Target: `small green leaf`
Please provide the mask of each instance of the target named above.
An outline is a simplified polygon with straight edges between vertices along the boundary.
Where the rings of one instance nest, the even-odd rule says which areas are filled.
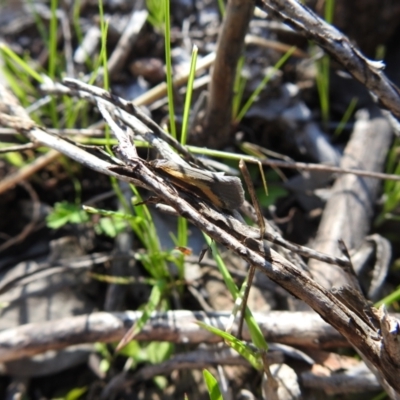
[[[83,387],[81,388],[75,388],[68,392],[64,400],[77,400],[81,397],[87,392],[88,388],[87,387]]]
[[[208,370],[204,369],[203,372],[203,376],[208,389],[208,392],[211,400],[223,400],[223,398],[219,388],[217,380],[214,377]]]
[[[171,355],[173,350],[173,346],[172,343],[166,342],[151,342],[146,348],[146,349],[148,356],[148,360],[153,364],[158,364],[168,359]]]
[[[95,345],[95,349],[103,358],[107,359],[111,359],[112,357],[109,350],[108,349],[107,344],[99,342],[96,342]]]
[[[2,159],[3,157],[9,164],[14,166],[15,167],[23,167],[26,163],[26,162],[21,154],[17,152],[10,152],[2,155]],[[9,146],[0,143],[0,144],[0,148],[5,149]]]
[[[141,351],[142,350],[138,341],[133,340],[128,343],[120,350],[119,354],[124,356],[133,358],[134,361],[138,362],[142,362],[143,360],[142,359],[138,360],[137,357],[138,355]]]
[[[117,235],[125,230],[127,226],[126,222],[123,220],[119,220],[112,218],[104,217],[99,220],[98,224],[96,224],[95,229],[97,234],[103,234],[112,238],[116,237]]]
[[[153,25],[157,30],[161,31],[163,27],[165,19],[165,15],[163,3],[159,0],[146,0],[146,6],[149,13],[148,18],[147,18],[149,23]]]
[[[153,380],[158,387],[158,388],[162,390],[166,388],[168,384],[168,380],[163,376],[155,376],[153,379]]]
[[[77,224],[88,222],[89,218],[86,212],[78,205],[64,201],[63,202],[55,203],[53,211],[46,217],[47,226],[52,229],[57,229],[63,226],[68,223]]]
[[[104,359],[100,361],[99,367],[100,371],[104,372],[104,373],[108,372],[109,368],[110,370],[110,365],[111,365],[109,361],[105,359]]]

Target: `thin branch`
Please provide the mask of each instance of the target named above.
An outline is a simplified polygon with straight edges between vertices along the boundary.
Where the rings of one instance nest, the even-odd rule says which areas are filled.
[[[275,167],[294,169],[313,171],[320,171],[336,173],[341,174],[351,174],[363,177],[380,179],[383,180],[387,180],[400,181],[400,175],[390,174],[371,171],[367,171],[359,169],[353,168],[344,168],[327,165],[298,162],[281,161],[277,160],[259,160],[264,165]]]
[[[25,143],[27,144],[11,146],[0,148],[0,154],[3,154],[11,152],[20,152],[28,150],[36,149],[38,146],[37,144],[31,143]]]
[[[365,57],[350,41],[346,36],[320,18],[307,7],[296,0],[257,0],[256,5],[267,12],[270,16],[274,16],[290,26],[295,30],[301,33],[309,39],[313,40],[325,50],[341,64],[346,68],[353,77],[367,87],[371,92],[375,94],[383,105],[392,112],[395,116],[400,117],[400,91],[385,75],[382,71],[384,67],[383,63],[370,60]]]
[[[58,158],[61,155],[58,151],[52,150],[47,153],[37,158],[33,162],[22,167],[15,172],[9,175],[0,182],[0,194],[14,187],[19,183],[27,179],[34,174]],[[2,119],[0,114],[0,124]]]

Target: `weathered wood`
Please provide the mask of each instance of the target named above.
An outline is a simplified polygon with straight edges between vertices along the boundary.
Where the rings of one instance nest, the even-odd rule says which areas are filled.
[[[333,186],[330,197],[327,201],[313,246],[315,250],[333,256],[338,256],[342,255],[338,245],[338,239],[343,240],[349,250],[359,248],[369,231],[381,182],[375,179],[360,177],[348,174],[339,176]],[[358,119],[351,137],[346,147],[341,163],[341,167],[364,169],[368,171],[382,171],[392,138],[392,130],[388,122],[377,109],[373,108],[370,112],[375,114],[369,115],[365,109],[362,118]],[[327,288],[334,286],[338,287],[349,284],[348,277],[340,267],[310,259],[309,266],[313,276],[320,284]]]
[[[76,344],[100,342],[119,342],[127,331],[141,316],[143,312],[135,311],[128,311],[119,313],[100,312],[52,321],[24,325],[0,332],[0,363],[35,355],[50,350],[58,350]],[[263,333],[268,341],[281,343],[289,345],[313,348],[324,348],[345,347],[349,345],[345,338],[313,312],[281,312],[273,311],[266,315],[255,313],[255,317]],[[215,343],[221,341],[219,337],[199,327],[194,321],[201,321],[219,327],[223,329],[228,323],[230,316],[230,312],[215,312],[209,313],[178,310],[164,313],[154,313],[140,333],[136,336],[135,340],[150,341],[169,341],[175,343],[197,344],[202,343]],[[246,340],[250,339],[247,329],[244,329],[243,336]]]

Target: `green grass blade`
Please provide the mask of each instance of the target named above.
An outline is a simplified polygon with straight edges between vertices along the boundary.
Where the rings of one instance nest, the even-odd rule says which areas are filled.
[[[218,0],[218,6],[221,16],[224,17],[225,13],[225,5],[223,0]]]
[[[159,280],[153,287],[148,301],[145,307],[142,315],[136,324],[135,333],[136,334],[142,330],[144,325],[150,317],[152,312],[154,312],[158,306],[164,293],[166,286],[166,282],[163,280]]]
[[[198,50],[197,46],[194,46],[193,48],[189,75],[186,94],[184,110],[182,128],[181,135],[181,139],[180,141],[182,145],[186,145],[188,130],[190,114],[190,109],[192,97],[193,89],[193,85],[195,76]]]
[[[327,22],[330,24],[332,24],[334,15],[335,1],[333,0],[326,0],[325,5],[324,17],[326,22]]]
[[[101,34],[101,44],[100,57],[103,67],[103,88],[108,91],[110,86],[109,82],[108,67],[107,42],[108,24],[108,21],[105,20],[103,4],[102,0],[100,0],[99,3],[100,26]]]
[[[215,242],[210,239],[207,235],[203,234],[208,245],[211,247],[214,258],[217,264],[219,270],[230,293],[235,301],[240,296],[240,292],[235,283],[230,273],[218,252]],[[268,345],[257,323],[248,307],[246,305],[245,314],[245,319],[253,342],[256,347],[262,350],[268,350]]]
[[[141,316],[123,338],[118,345],[115,351],[118,351],[127,344],[142,330],[144,326],[158,306],[164,293],[166,286],[166,282],[163,280],[159,280],[153,287],[148,301],[144,308],[143,312]]]
[[[330,62],[330,58],[325,55],[317,64],[317,73],[316,80],[317,88],[319,95],[321,111],[322,120],[325,125],[328,123],[329,119],[330,110],[329,97],[329,80]]]
[[[387,296],[375,303],[375,307],[378,308],[382,305],[385,304],[387,307],[391,305],[391,304],[400,300],[400,287],[399,287]]]
[[[400,165],[398,162],[398,155],[400,147],[400,138],[395,138],[394,142],[390,150],[388,155],[385,169],[387,173],[395,173],[400,174]],[[384,181],[384,192],[386,196],[395,188],[397,182],[389,180]]]
[[[21,104],[25,107],[31,104],[27,97],[28,92],[24,87],[24,86],[20,80],[18,79],[16,74],[11,71],[14,69],[11,65],[7,68],[8,67],[4,66],[2,68],[2,72],[10,88],[16,97],[20,100]]]
[[[246,307],[245,312],[245,320],[248,327],[251,338],[253,343],[257,348],[261,350],[268,351],[268,345],[256,320],[248,307]]]
[[[371,400],[390,400],[390,398],[386,392],[381,392],[381,393],[372,398]]]
[[[89,275],[91,278],[101,282],[120,285],[131,285],[135,283],[139,283],[146,284],[153,286],[158,282],[151,278],[138,277],[126,276],[121,276],[107,275],[90,272]]]
[[[129,221],[135,221],[140,217],[129,214],[128,214],[121,212],[114,211],[95,208],[90,206],[86,206],[84,205],[83,204],[82,209],[88,213],[92,214],[96,214],[98,215],[115,217]]]
[[[282,56],[274,66],[272,72],[266,74],[266,75],[258,86],[252,94],[241,110],[236,118],[235,123],[239,123],[243,118],[252,105],[254,103],[258,96],[275,73],[275,72],[281,68],[297,48],[293,46]]]
[[[44,81],[41,75],[38,73],[32,68],[22,59],[7,46],[4,43],[0,43],[0,51],[4,54],[2,55],[7,57],[13,61],[22,68],[25,72],[39,83],[43,83]]]
[[[58,0],[51,0],[51,16],[50,20],[48,48],[49,55],[48,60],[48,74],[51,80],[55,81],[56,77],[57,67],[57,62],[60,56],[57,52],[58,32],[58,21],[57,16]],[[57,105],[53,96],[49,104],[49,111],[53,126],[55,128],[59,127],[60,123],[57,111]]]
[[[223,398],[219,388],[217,380],[214,377],[208,370],[204,369],[203,374],[204,380],[206,384],[210,398],[210,400],[223,400]]]
[[[319,95],[322,121],[326,127],[330,117],[330,101],[329,96],[330,74],[330,60],[329,56],[325,55],[317,64],[317,73],[316,80],[317,88]],[[333,21],[334,13],[334,0],[327,0],[325,3],[324,18],[330,25]]]
[[[353,97],[348,106],[340,122],[334,132],[335,137],[339,136],[342,132],[347,122],[348,122],[354,111],[358,102],[358,98],[357,97]]]
[[[216,328],[206,324],[200,321],[195,322],[204,329],[222,338],[228,346],[235,350],[239,354],[245,358],[252,366],[258,370],[262,370],[262,363],[260,355],[258,351],[253,350],[247,345],[242,341],[238,339],[229,333]]]
[[[164,37],[165,35],[165,55],[167,74],[168,99],[170,123],[170,130],[172,137],[177,138],[176,132],[175,115],[174,109],[173,90],[172,62],[171,55],[171,39],[170,34],[171,30],[170,19],[170,5],[169,0],[164,0],[165,26]]]
[[[219,253],[216,245],[214,241],[207,235],[203,234],[208,245],[211,249],[219,270],[229,291],[234,299],[239,295],[239,291],[230,273],[222,259]]]
[[[178,220],[178,226],[177,245],[183,247],[187,247],[188,241],[188,227],[187,220],[183,217],[179,216],[177,222]],[[183,256],[182,254],[182,256],[176,259],[176,264],[178,268],[179,274],[179,278],[182,279],[184,278],[184,270],[185,260]]]
[[[245,59],[242,55],[239,59],[236,71],[234,86],[233,90],[234,94],[232,105],[232,114],[235,120],[237,119],[238,111],[243,98],[244,90],[246,85],[247,79],[242,75],[242,71],[244,66]]]

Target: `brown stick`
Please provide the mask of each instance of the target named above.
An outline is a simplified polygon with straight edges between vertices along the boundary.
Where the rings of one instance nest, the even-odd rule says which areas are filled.
[[[254,10],[254,0],[229,0],[227,5],[223,23],[218,40],[217,47],[217,53],[209,89],[209,97],[205,121],[203,131],[198,138],[193,139],[198,143],[213,148],[220,148],[229,143],[231,133],[232,111],[233,85],[236,73],[237,64],[243,48],[245,36]]]

